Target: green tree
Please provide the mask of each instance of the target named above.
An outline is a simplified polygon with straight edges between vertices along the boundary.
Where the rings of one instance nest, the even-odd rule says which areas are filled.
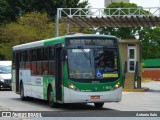
[[[77,8],[82,7],[82,8],[87,6],[88,5],[88,1],[80,2],[80,0],[47,0],[0,0],[0,24],[9,23],[7,22],[15,21],[18,17],[30,12],[42,12],[40,13],[46,12],[50,17],[50,19],[55,19],[55,15],[57,14],[57,8]]]
[[[8,4],[5,0],[1,0],[0,3],[0,22],[2,25],[2,22],[6,21],[6,19],[5,15],[7,12],[8,7],[9,8]],[[4,7],[5,6],[7,7]]]
[[[24,13],[31,12],[35,11],[33,12],[37,11],[42,13],[43,12],[47,12],[48,15],[53,19],[54,19],[56,14],[57,14],[57,8],[77,8],[82,7],[82,8],[87,6],[88,5],[88,1],[80,2],[80,0],[19,0],[21,4],[19,4],[20,10],[21,8],[21,12],[22,14]]]
[[[11,17],[9,15],[11,14],[11,10],[9,5],[7,1],[5,0],[1,0],[0,3],[0,24],[3,25],[1,24],[6,23],[10,21],[11,21]]]
[[[11,49],[13,46],[25,43],[36,41],[44,39],[51,38],[55,37],[55,24],[52,20],[51,22],[47,14],[47,13],[32,12],[22,16],[17,19],[17,22],[15,22],[8,24],[0,29],[1,33],[0,38],[0,55],[1,59],[2,57],[6,59],[11,59]],[[86,28],[86,29],[83,28],[71,27],[71,31],[73,32],[92,33],[92,30]],[[67,24],[63,23],[61,23],[59,27],[60,27],[60,35],[64,35],[67,34]]]
[[[12,21],[15,21],[16,19],[20,14],[20,6],[19,8],[20,4],[20,0],[14,0],[16,1],[10,0],[0,0],[0,23],[1,25],[4,24],[8,23]]]
[[[11,23],[6,25],[5,27],[1,28],[1,32],[0,43],[1,43],[0,48],[0,53],[3,57],[4,55],[6,59],[11,59],[11,50],[12,46],[29,42],[40,40],[53,37],[54,33],[53,29],[54,25],[54,23],[50,21],[47,14],[45,13],[41,14],[41,13],[32,12],[32,13],[27,14],[19,18],[18,18],[17,22]]]
[[[142,31],[139,31],[139,35],[142,45],[142,58],[145,59],[149,59],[160,58],[160,27],[152,28],[147,27],[140,30]]]

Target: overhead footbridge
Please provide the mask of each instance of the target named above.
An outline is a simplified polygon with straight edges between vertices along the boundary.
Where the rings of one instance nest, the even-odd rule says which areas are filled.
[[[56,34],[58,37],[59,33],[59,22],[61,21],[66,23],[72,26],[87,27],[151,27],[160,26],[160,8],[156,7],[148,8],[143,8],[139,7],[141,8],[59,8],[57,9],[56,28]]]

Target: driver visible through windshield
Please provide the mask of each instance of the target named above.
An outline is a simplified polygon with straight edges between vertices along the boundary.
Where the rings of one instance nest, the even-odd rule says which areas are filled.
[[[69,75],[70,78],[79,79],[96,79],[113,78],[118,77],[118,70],[117,49],[115,48],[92,48],[88,49],[84,48],[73,48],[67,50],[68,56]]]

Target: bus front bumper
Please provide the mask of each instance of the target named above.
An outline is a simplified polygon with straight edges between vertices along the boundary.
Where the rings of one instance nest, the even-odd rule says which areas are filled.
[[[64,103],[89,103],[104,102],[119,102],[121,100],[122,92],[122,87],[119,88],[111,91],[97,92],[87,92],[75,91],[68,88],[64,87]],[[93,99],[94,97],[95,95],[95,99]]]

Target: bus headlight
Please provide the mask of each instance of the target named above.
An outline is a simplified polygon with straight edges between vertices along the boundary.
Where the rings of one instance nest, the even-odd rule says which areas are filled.
[[[69,81],[68,85],[69,83],[69,88],[75,91],[81,91],[71,83]]]
[[[118,82],[114,87],[114,89],[116,89],[120,87],[120,82]]]

